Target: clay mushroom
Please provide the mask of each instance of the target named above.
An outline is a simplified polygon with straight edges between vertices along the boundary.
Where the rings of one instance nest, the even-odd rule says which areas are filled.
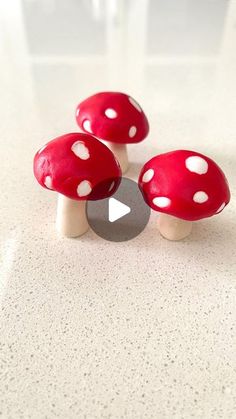
[[[126,172],[128,168],[128,160],[126,144],[141,142],[147,135],[149,131],[149,126],[147,118],[139,104],[130,96],[123,93],[115,92],[101,92],[89,97],[77,106],[76,115],[76,119],[79,126],[83,131],[90,133],[103,140],[115,155],[121,165],[122,173]]]
[[[182,239],[190,234],[192,226],[192,221],[196,221],[220,213],[230,201],[230,193],[228,183],[224,174],[217,164],[209,158],[197,152],[184,150],[178,150],[155,156],[145,164],[141,171],[139,179],[139,186],[148,205],[153,209],[161,213],[158,222],[159,230],[162,236],[170,240],[178,240]]]
[[[34,174],[40,185],[47,189],[58,192],[58,202],[56,226],[58,231],[63,235],[70,237],[76,237],[81,235],[87,231],[88,225],[86,214],[86,201],[106,198],[112,195],[118,187],[120,182],[121,172],[119,165],[111,151],[103,144],[91,135],[80,133],[71,133],[59,137],[49,142],[36,153],[34,160]]]

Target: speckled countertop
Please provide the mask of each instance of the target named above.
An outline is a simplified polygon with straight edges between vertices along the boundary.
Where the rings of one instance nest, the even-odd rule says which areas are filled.
[[[236,412],[236,212],[236,120],[235,116],[236,102],[236,3],[220,1],[190,2],[191,7],[180,1],[178,10],[168,10],[159,2],[130,2],[125,11],[121,8],[118,23],[113,24],[113,11],[107,12],[107,30],[105,30],[104,10],[94,3],[94,10],[83,2],[58,2],[55,10],[54,2],[33,2],[14,0],[14,8],[2,3],[1,10],[1,117],[0,131],[1,153],[0,183],[1,187],[0,225],[1,237],[0,322],[0,417],[7,419],[140,418],[236,418]],[[77,101],[91,93],[105,89],[119,89],[128,91],[141,102],[150,119],[151,129],[149,140],[129,149],[132,163],[128,176],[135,179],[143,162],[156,153],[178,148],[195,149],[212,157],[224,170],[229,180],[232,196],[231,204],[219,216],[195,223],[192,235],[180,243],[171,243],[161,238],[156,229],[157,214],[152,214],[149,224],[142,234],[130,242],[118,243],[106,242],[90,231],[80,239],[72,240],[59,238],[54,229],[56,195],[41,189],[32,176],[32,160],[34,153],[45,141],[63,133],[77,130],[73,113]],[[160,16],[170,17],[164,29]],[[197,12],[202,25],[193,19]],[[127,39],[124,47],[122,35],[125,31]],[[65,13],[69,24],[62,25]],[[79,20],[78,29],[74,20],[75,14]],[[162,42],[153,42],[161,35]],[[88,56],[82,40],[87,44]],[[92,37],[89,42],[88,27]]]

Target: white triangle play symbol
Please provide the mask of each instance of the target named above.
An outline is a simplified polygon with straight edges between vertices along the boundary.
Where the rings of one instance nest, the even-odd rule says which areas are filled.
[[[110,222],[114,222],[119,219],[123,217],[131,212],[131,208],[114,198],[110,198],[109,201],[109,220]]]

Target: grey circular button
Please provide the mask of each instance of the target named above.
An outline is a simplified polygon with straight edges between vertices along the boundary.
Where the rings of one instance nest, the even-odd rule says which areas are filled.
[[[119,188],[112,196],[112,197],[96,201],[87,201],[87,216],[89,225],[97,235],[108,241],[119,242],[130,240],[136,237],[143,231],[149,220],[151,210],[145,202],[136,182],[126,178],[122,178]]]

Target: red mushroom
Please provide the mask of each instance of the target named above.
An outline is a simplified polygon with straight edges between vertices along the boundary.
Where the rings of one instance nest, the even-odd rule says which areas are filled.
[[[162,213],[159,218],[158,224],[160,233],[166,238],[170,240],[179,240],[190,234],[193,221],[212,216],[221,212],[230,200],[230,193],[228,183],[224,174],[217,164],[209,158],[197,152],[184,150],[178,150],[155,156],[145,164],[141,171],[139,179],[139,185],[145,200],[151,208]]]
[[[147,135],[149,131],[149,126],[147,118],[139,104],[130,96],[123,93],[115,92],[102,92],[89,97],[77,106],[76,115],[76,119],[79,126],[83,131],[90,133],[105,141],[117,158],[120,164],[123,174],[128,168],[128,160],[126,144],[141,142]]]
[[[112,153],[106,146],[90,135],[79,133],[71,133],[59,137],[49,142],[36,153],[34,160],[34,174],[40,185],[47,189],[57,191],[59,195],[56,226],[59,232],[68,237],[75,237],[83,234],[88,229],[88,225],[86,215],[86,201],[106,198],[112,195],[118,187],[120,182],[121,173],[119,165]]]

